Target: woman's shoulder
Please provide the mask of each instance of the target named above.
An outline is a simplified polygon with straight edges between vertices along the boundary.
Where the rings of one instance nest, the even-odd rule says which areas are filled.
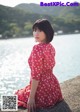
[[[38,51],[43,50],[43,51],[47,50],[47,51],[52,49],[52,50],[56,51],[55,50],[54,46],[50,43],[45,44],[47,43],[39,43],[35,45],[34,44],[33,49]]]
[[[39,44],[35,44],[33,47],[33,49],[42,49],[48,44],[44,43],[37,43]]]
[[[50,43],[39,43],[34,45],[33,47],[39,47],[48,46],[48,47],[53,45],[49,42]]]
[[[35,44],[33,47],[33,51],[39,52],[40,51],[41,53],[42,49],[42,46],[39,44]]]

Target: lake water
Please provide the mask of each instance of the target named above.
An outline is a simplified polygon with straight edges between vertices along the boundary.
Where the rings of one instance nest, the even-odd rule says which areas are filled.
[[[4,40],[0,40],[0,95],[7,94],[7,95],[12,94],[17,90],[22,88],[29,84],[30,76],[30,69],[28,63],[28,58],[31,52],[33,45],[38,44],[34,41],[36,40],[32,37],[28,38],[24,38],[14,39]],[[75,77],[79,75],[80,75],[80,34],[76,34],[72,35],[65,35],[55,36],[52,42],[51,42],[54,47],[55,47],[56,52],[55,61],[56,59],[56,64],[53,70],[54,73],[58,79],[60,83],[64,81]]]

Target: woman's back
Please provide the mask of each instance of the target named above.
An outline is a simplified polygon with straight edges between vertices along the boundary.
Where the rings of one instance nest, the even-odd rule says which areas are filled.
[[[63,98],[62,99],[62,94],[60,88],[59,83],[57,79],[53,73],[53,68],[55,65],[55,50],[53,46],[52,47],[51,43],[47,44],[43,43],[39,43],[41,44],[38,44],[34,46],[31,54],[29,59],[29,63],[31,70],[31,79],[34,79],[33,78],[40,81],[36,92],[36,106],[39,108],[48,107],[48,106],[56,104],[57,102],[62,100]],[[31,83],[32,80],[30,82]],[[38,75],[39,74],[41,75]]]

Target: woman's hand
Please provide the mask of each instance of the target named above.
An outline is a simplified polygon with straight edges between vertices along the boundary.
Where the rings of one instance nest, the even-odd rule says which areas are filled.
[[[31,97],[30,96],[27,103],[28,111],[29,112],[35,112],[36,108],[35,102],[35,98]]]

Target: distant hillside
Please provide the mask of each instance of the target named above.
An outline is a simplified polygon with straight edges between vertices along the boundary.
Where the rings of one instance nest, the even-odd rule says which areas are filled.
[[[28,36],[32,35],[32,26],[35,21],[40,18],[47,18],[50,22],[51,20],[51,24],[53,22],[53,18],[51,16],[44,14],[46,15],[38,14],[33,14],[29,12],[26,11],[26,12],[21,9],[14,8],[10,7],[5,7],[7,6],[0,5],[0,38],[2,34],[3,36],[3,38],[12,37],[13,35],[13,37],[17,36],[18,37],[23,36],[21,37]]]
[[[1,5],[0,6],[0,21],[3,20],[8,20],[10,22],[24,22],[28,21],[26,22],[30,21],[33,22],[37,19],[43,17],[49,19],[51,21],[52,21],[52,17],[48,15],[44,14],[45,15],[41,14],[42,15],[38,14],[34,14],[29,12],[30,11],[25,11],[21,9],[9,7]]]
[[[38,19],[43,18],[45,18],[49,20],[51,24],[54,29],[55,33],[60,34],[61,31],[63,35],[64,34],[75,33],[75,30],[77,34],[78,33],[80,32],[80,16],[79,18],[80,14],[79,13],[80,7],[75,7],[71,9],[71,8],[66,10],[67,6],[66,8],[65,6],[63,11],[62,7],[55,7],[55,8],[54,12],[50,7],[50,10],[46,8],[44,12],[47,12],[45,13],[40,13],[42,12],[42,8],[41,10],[38,9],[41,8],[41,7],[38,6],[40,5],[32,4],[31,5],[31,9],[30,6],[28,3],[29,6],[28,9],[24,10],[18,6],[20,6],[21,5],[14,7],[14,8],[1,5],[0,6],[0,38],[8,38],[23,37],[27,37],[32,36],[32,26],[34,22]],[[33,14],[32,5],[34,10],[35,9],[36,13],[35,11]],[[49,14],[52,10],[53,14]],[[26,8],[26,5],[22,5],[23,7],[25,6]],[[55,15],[56,13],[58,15]],[[36,6],[37,8],[34,7]],[[59,33],[57,32],[60,31]],[[55,11],[55,14],[54,13]]]
[[[42,7],[40,5],[32,3],[28,4],[24,3],[22,4],[18,4],[20,5],[15,6],[15,8],[22,9],[25,11],[31,12],[32,13],[43,14],[47,14],[53,16],[61,17],[65,17],[65,15],[68,19],[68,17],[71,18],[69,17],[74,18],[72,17],[76,18],[80,18],[80,6],[72,6],[74,7],[67,6],[61,7],[63,6],[54,6],[44,7],[46,6]]]

